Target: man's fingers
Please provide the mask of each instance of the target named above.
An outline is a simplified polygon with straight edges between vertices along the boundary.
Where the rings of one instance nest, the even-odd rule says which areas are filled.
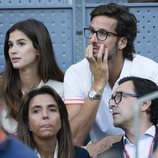
[[[93,62],[97,60],[96,59],[93,54],[93,45],[91,44],[87,46],[86,51],[86,55],[85,56],[89,62]]]
[[[105,47],[104,49],[104,44],[102,44],[101,43],[100,48],[97,55],[97,61],[102,62],[104,55],[104,51]]]
[[[103,62],[107,62],[108,58],[108,52],[109,54],[108,49],[109,48],[105,48],[103,60]]]

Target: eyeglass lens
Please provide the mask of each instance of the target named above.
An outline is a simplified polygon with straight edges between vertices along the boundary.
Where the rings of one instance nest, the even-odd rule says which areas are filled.
[[[100,30],[96,31],[92,29],[88,28],[85,28],[84,31],[85,37],[90,39],[90,37],[91,39],[94,34],[95,33],[96,33],[97,39],[100,40],[106,40],[108,33],[104,30]]]
[[[110,98],[109,103],[110,105],[112,101],[113,99],[115,103],[115,104],[119,104],[121,102],[122,98],[122,93],[116,93],[115,95]]]

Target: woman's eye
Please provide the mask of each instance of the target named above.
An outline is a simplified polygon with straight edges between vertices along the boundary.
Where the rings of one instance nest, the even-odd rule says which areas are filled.
[[[35,109],[34,108],[33,113],[39,113],[41,111],[39,109]]]
[[[14,45],[12,43],[8,43],[8,47],[10,48]]]
[[[18,46],[21,46],[26,45],[24,44],[26,43],[22,42],[17,43],[20,45]]]
[[[52,112],[55,112],[57,110],[53,108],[48,109]]]

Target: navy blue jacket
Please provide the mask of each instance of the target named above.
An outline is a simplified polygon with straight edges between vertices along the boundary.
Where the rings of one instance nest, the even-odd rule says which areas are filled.
[[[88,151],[86,149],[76,146],[75,147],[75,158],[90,158]]]
[[[122,158],[123,156],[123,146],[124,148],[123,140],[123,136],[121,140],[121,141],[118,142],[113,144],[113,145],[110,149],[106,151],[101,154],[99,154],[97,158],[116,158],[114,157],[118,158]],[[156,133],[154,145],[153,150],[154,152],[158,146],[158,129],[156,126]]]
[[[4,141],[5,142],[0,143],[0,158],[37,158],[37,156],[33,150],[32,150],[17,139],[14,137],[10,137],[8,138]],[[88,151],[83,148],[76,146],[75,147],[75,158],[90,158],[90,157],[88,153]]]
[[[37,158],[37,156],[33,150],[32,150],[17,139],[13,137],[10,137],[8,138],[4,141],[0,143],[0,158]]]

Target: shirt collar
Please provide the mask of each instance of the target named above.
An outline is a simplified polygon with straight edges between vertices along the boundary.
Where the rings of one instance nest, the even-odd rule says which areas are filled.
[[[152,126],[146,130],[146,132],[140,137],[147,136],[155,138],[153,137],[155,137],[156,129],[154,125]],[[123,137],[123,144],[127,144],[132,143],[130,141],[126,136],[125,134]]]
[[[153,137],[154,138],[155,137],[156,129],[154,125],[152,126],[143,134],[148,135],[149,135]]]

